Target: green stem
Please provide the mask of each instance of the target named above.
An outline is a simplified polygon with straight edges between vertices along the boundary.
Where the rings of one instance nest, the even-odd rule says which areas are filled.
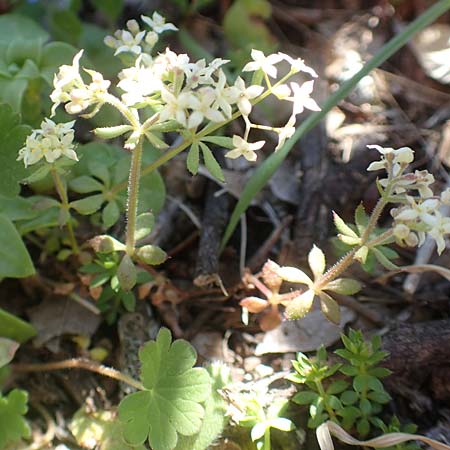
[[[52,167],[51,171],[56,190],[60,198],[63,209],[70,215],[66,223],[67,228],[72,249],[72,251],[75,255],[79,255],[79,248],[77,243],[72,225],[70,214],[70,208],[66,189],[59,174],[56,169]]]
[[[139,187],[140,183],[143,146],[143,138],[141,136],[136,146],[132,152],[131,160],[131,164],[128,182],[127,216],[126,243],[126,251],[129,256],[133,255],[135,248],[135,233],[138,203]]]
[[[140,129],[141,125],[138,118],[132,113],[130,109],[123,104],[118,98],[113,95],[107,93],[103,96],[103,100],[117,109],[122,115],[130,124],[134,128],[134,132]]]
[[[324,401],[324,405],[327,412],[331,420],[338,422],[337,419],[336,415],[334,411],[327,402],[326,399],[327,399],[327,395],[323,387],[321,380],[314,381],[316,386],[319,394],[322,398]]]

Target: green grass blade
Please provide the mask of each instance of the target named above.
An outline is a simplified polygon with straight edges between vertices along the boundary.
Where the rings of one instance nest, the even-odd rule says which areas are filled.
[[[333,94],[325,101],[320,112],[311,114],[298,128],[292,137],[285,143],[283,147],[273,154],[259,166],[246,185],[235,207],[223,237],[221,246],[222,250],[230,238],[241,217],[257,194],[267,183],[297,141],[320,122],[328,112],[349,94],[361,79],[384,62],[409,41],[413,35],[431,23],[450,8],[450,0],[440,0],[428,9],[401,32],[394,37],[374,56],[366,63],[362,69],[346,82]]]

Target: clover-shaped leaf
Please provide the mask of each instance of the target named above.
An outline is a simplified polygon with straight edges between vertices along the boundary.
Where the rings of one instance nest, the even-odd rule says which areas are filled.
[[[124,424],[124,440],[131,445],[142,445],[147,438],[151,448],[155,450],[170,450],[176,447],[178,435],[191,436],[199,431],[204,417],[204,407],[200,404],[207,399],[211,391],[211,380],[206,370],[202,368],[193,368],[196,358],[196,353],[194,349],[188,342],[181,340],[171,341],[171,332],[163,327],[159,332],[156,341],[148,341],[138,354],[142,364],[141,371],[141,377],[145,390],[129,395],[122,400],[118,408],[119,418]]]
[[[27,392],[19,389],[14,389],[6,396],[2,396],[0,393],[0,448],[5,448],[7,444],[11,444],[18,441],[24,437],[28,437],[32,434],[28,424],[23,416],[27,412],[28,408],[27,406],[28,396]]]

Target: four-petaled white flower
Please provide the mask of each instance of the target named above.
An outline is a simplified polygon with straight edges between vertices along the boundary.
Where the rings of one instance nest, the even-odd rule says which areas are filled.
[[[252,143],[247,142],[247,141],[239,136],[234,135],[232,140],[234,148],[226,153],[226,157],[233,159],[235,159],[242,156],[249,161],[254,161],[258,158],[255,152],[263,147],[266,141],[259,141]]]
[[[306,65],[303,59],[299,58],[295,59],[288,55],[280,52],[278,54],[291,65],[292,70],[296,71],[297,72],[302,72],[307,73],[313,77],[316,78],[318,77],[317,73],[310,67]]]
[[[168,120],[175,120],[183,126],[187,127],[187,109],[192,102],[195,97],[193,93],[181,93],[177,96],[173,95],[168,89],[162,87],[161,92],[161,96],[164,102],[165,102],[165,106],[161,109],[160,114],[160,120],[164,122]]]
[[[244,116],[249,116],[252,108],[251,100],[257,97],[262,93],[264,89],[262,86],[254,85],[246,87],[244,80],[240,77],[235,80],[234,86],[230,87],[228,91],[228,95],[232,103],[236,103],[240,112]]]
[[[294,134],[296,129],[295,127],[295,123],[296,121],[295,116],[291,116],[285,126],[278,131],[278,143],[275,149],[275,151],[280,149],[283,145],[286,140],[290,138]]]
[[[187,126],[190,129],[195,129],[202,123],[205,118],[213,122],[221,122],[225,120],[223,114],[219,111],[211,106],[216,99],[216,97],[214,89],[210,87],[204,87],[199,90],[199,95],[197,96],[191,95],[188,107],[193,110],[188,119]]]
[[[436,241],[438,254],[442,253],[446,246],[444,236],[450,233],[450,217],[443,217],[440,212],[436,211],[434,215],[426,218],[424,220],[430,227],[428,234]]]
[[[293,92],[293,96],[286,99],[293,102],[293,110],[292,114],[294,116],[303,112],[305,108],[314,111],[320,111],[320,108],[316,101],[310,97],[311,92],[312,94],[314,81],[312,80],[304,83],[300,86],[297,82],[291,82],[290,84]]]
[[[142,15],[141,18],[147,25],[151,27],[153,31],[159,34],[165,31],[171,30],[174,31],[179,30],[174,24],[170,23],[166,23],[165,18],[155,11],[152,16],[152,18]]]
[[[389,163],[392,164],[392,175],[394,176],[398,175],[398,174],[401,169],[401,165],[405,166],[410,163],[414,160],[414,154],[413,150],[408,147],[404,147],[397,149],[389,148],[385,148],[378,145],[366,145],[370,149],[375,149],[382,155],[382,159],[379,161],[374,161],[368,166],[367,171],[374,171],[382,169],[387,169]]]
[[[263,52],[255,49],[251,50],[251,56],[253,61],[246,64],[242,70],[244,71],[255,71],[260,70],[272,78],[276,78],[277,74],[277,68],[274,66],[284,58],[279,54],[273,54],[265,56]]]
[[[138,55],[142,52],[141,43],[146,33],[145,31],[141,31],[134,35],[130,31],[122,30],[120,37],[117,42],[118,46],[114,54],[117,55],[123,52],[130,52]]]

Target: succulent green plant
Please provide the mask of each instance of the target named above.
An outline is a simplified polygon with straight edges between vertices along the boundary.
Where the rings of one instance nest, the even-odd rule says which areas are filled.
[[[369,341],[365,341],[361,331],[350,330],[348,336],[342,335],[343,348],[335,351],[337,355],[344,359],[344,363],[329,364],[327,353],[323,346],[319,349],[315,358],[308,358],[305,354],[299,353],[296,361],[292,362],[295,372],[287,377],[291,381],[304,385],[305,389],[298,392],[293,398],[294,402],[301,405],[309,405],[309,420],[307,425],[311,428],[316,428],[327,420],[334,421],[348,431],[356,431],[357,435],[362,438],[366,437],[373,426],[379,428],[382,422],[378,416],[381,412],[383,405],[389,402],[390,397],[380,380],[390,374],[390,370],[377,366],[388,354],[381,349],[381,340],[379,336],[375,336]]]

